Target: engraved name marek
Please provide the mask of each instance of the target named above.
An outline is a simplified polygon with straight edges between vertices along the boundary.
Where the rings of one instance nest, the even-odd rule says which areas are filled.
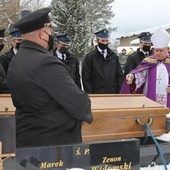
[[[60,160],[56,162],[50,162],[52,163],[46,162],[41,162],[40,170],[41,169],[52,168],[63,167],[64,163],[62,160]]]

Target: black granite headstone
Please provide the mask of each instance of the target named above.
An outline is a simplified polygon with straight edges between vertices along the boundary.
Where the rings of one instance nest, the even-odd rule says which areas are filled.
[[[2,141],[2,152],[3,154],[10,153],[15,153],[16,148],[16,144],[15,129],[15,117],[13,116],[3,116],[5,117],[0,117],[0,141]]]
[[[68,170],[72,168],[81,168],[87,170],[109,170],[113,169],[134,170],[139,170],[140,168],[139,162],[140,158],[140,152],[139,154],[140,147],[140,143],[138,139],[128,139],[124,140],[120,140],[108,141],[98,142],[83,144],[63,145],[57,146],[40,147],[28,148],[18,148],[16,151],[17,166],[16,170],[40,170],[38,169],[45,170]]]

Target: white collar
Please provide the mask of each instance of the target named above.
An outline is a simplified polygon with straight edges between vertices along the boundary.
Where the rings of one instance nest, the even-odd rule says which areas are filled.
[[[104,51],[104,53],[107,53],[107,50],[108,49],[102,50],[97,46],[99,52],[102,53],[102,51]]]
[[[143,51],[140,47],[140,51],[143,52],[144,56],[146,54],[148,54],[149,57],[149,51],[147,52]]]
[[[65,54],[61,54],[57,49],[56,51],[57,57],[62,60],[62,58],[63,60],[62,55],[64,55],[64,61],[66,59],[66,55]]]
[[[14,55],[15,53],[16,55],[17,51],[14,47],[13,49]]]

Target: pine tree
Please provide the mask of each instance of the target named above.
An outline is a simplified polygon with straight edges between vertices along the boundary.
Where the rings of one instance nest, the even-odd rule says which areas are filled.
[[[87,53],[93,48],[93,41],[94,35],[93,33],[97,30],[104,28],[105,26],[109,24],[109,20],[114,16],[113,11],[112,13],[110,4],[115,0],[98,0],[96,3],[96,0],[52,0],[51,5],[52,14],[53,20],[56,26],[54,29],[55,34],[58,35],[62,34],[67,33],[70,35],[72,41],[71,48],[71,53],[77,57],[83,57]]]

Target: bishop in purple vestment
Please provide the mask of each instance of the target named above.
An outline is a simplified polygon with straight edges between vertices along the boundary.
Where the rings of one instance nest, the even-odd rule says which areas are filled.
[[[170,86],[169,88],[170,82],[170,57],[168,44],[170,40],[170,36],[169,35],[163,28],[159,28],[152,36],[151,39],[154,46],[154,55],[150,56],[146,58],[133,70],[127,75],[125,80],[123,83],[120,93],[125,94],[135,93],[139,93],[143,94],[147,97],[161,104],[170,108]]]

